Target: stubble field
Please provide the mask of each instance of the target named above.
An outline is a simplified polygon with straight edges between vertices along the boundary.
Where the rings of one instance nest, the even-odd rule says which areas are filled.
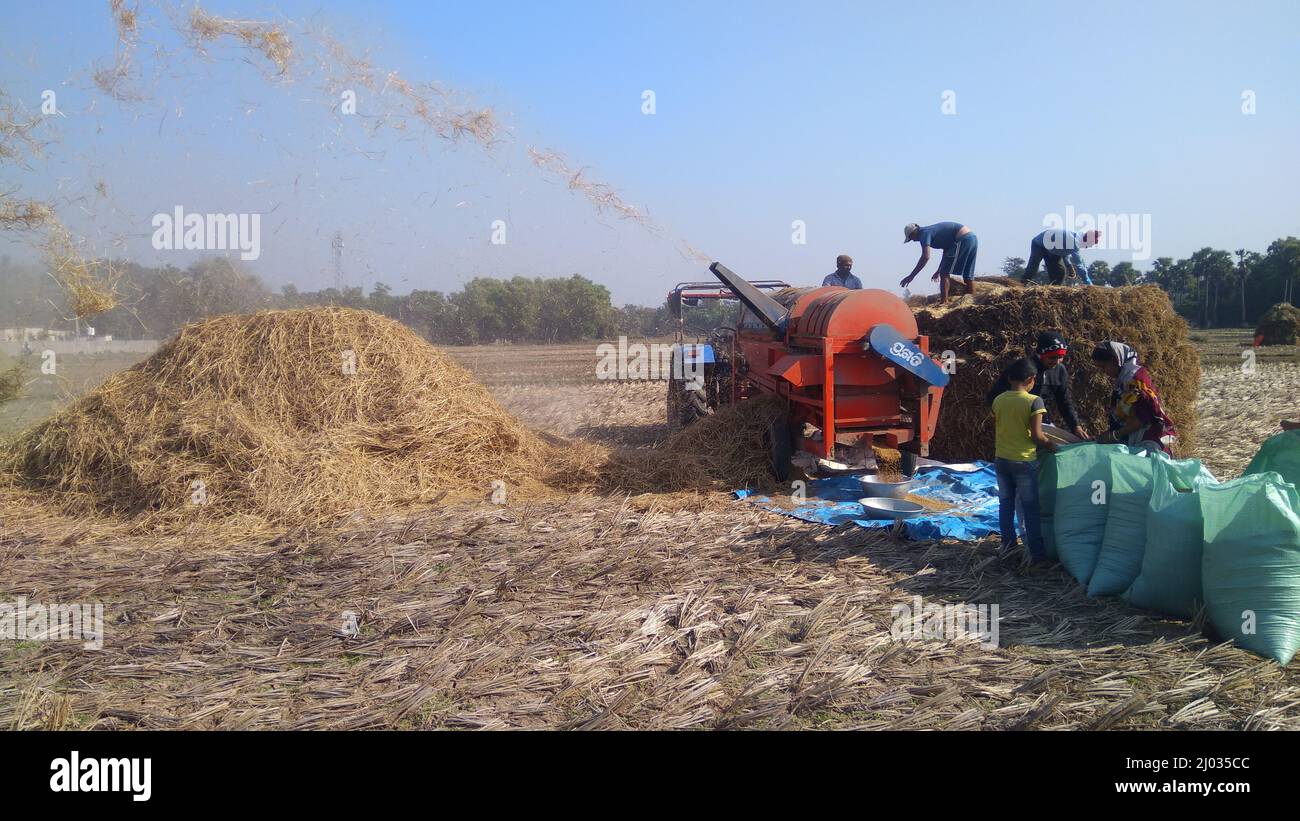
[[[7,505],[0,540],[1,594],[34,602],[103,602],[106,620],[103,650],[86,650],[77,642],[6,642],[0,646],[0,727],[13,728],[1178,728],[1300,728],[1300,684],[1296,672],[1207,638],[1196,624],[1159,618],[1111,599],[1091,599],[1060,569],[1026,577],[994,555],[994,544],[910,543],[879,532],[813,527],[759,511],[725,497],[571,495],[446,503],[424,510],[256,537],[212,530],[148,537],[62,517],[41,504]],[[594,345],[540,347],[492,346],[452,350],[510,411],[538,431],[635,448],[651,447],[666,436],[663,383],[597,383]],[[1300,370],[1292,358],[1261,358],[1253,374],[1241,371],[1237,337],[1210,340],[1201,399],[1201,456],[1220,479],[1235,477],[1280,418],[1297,416]],[[997,649],[968,642],[893,640],[894,607],[916,597],[937,604],[998,604],[1002,621]],[[18,421],[4,408],[6,430],[36,420],[29,404]],[[360,635],[344,635],[345,613],[355,614]],[[67,395],[97,380],[88,366]]]

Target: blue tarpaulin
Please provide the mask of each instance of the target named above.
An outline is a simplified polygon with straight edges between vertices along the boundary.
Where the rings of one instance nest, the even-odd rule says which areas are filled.
[[[909,493],[953,505],[949,511],[929,512],[901,521],[903,533],[912,540],[929,540],[947,538],[973,542],[999,532],[997,482],[992,463],[975,461],[976,470],[957,470],[944,466],[933,465],[918,468],[914,477],[916,484]],[[857,476],[843,475],[807,481],[805,500],[796,504],[793,497],[767,497],[743,489],[735,492],[735,496],[771,511],[810,522],[835,526],[850,523],[863,528],[890,528],[895,520],[867,518],[865,508],[856,501],[866,495]]]

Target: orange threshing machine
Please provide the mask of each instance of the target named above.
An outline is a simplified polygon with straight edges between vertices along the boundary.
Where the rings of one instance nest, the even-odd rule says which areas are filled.
[[[913,311],[899,298],[883,290],[828,287],[772,290],[770,282],[757,287],[716,262],[709,269],[725,287],[727,292],[702,290],[703,282],[680,285],[669,294],[669,307],[682,328],[681,306],[701,299],[735,297],[740,303],[736,324],[710,332],[709,344],[679,345],[674,350],[674,376],[669,387],[669,412],[704,400],[712,407],[766,393],[786,399],[786,415],[771,426],[767,434],[775,475],[785,480],[793,453],[802,452],[819,459],[852,465],[865,463],[872,445],[901,450],[904,470],[910,474],[918,456],[927,456],[948,375],[930,356],[927,337],[919,335]],[[706,362],[694,379],[685,379],[683,369]]]

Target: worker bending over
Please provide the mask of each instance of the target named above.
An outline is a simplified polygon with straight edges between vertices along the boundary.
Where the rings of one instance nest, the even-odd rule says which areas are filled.
[[[835,286],[853,289],[862,289],[862,283],[851,271],[853,260],[849,255],[839,255],[836,259],[836,271],[826,276],[822,282],[822,286]]]
[[[1174,425],[1165,412],[1147,369],[1139,364],[1137,352],[1125,343],[1116,341],[1107,341],[1100,344],[1093,350],[1091,358],[1100,370],[1115,381],[1109,411],[1109,430],[1097,438],[1098,442],[1124,444],[1149,450],[1160,450],[1170,455],[1170,447],[1176,436]]]
[[[1081,439],[1089,438],[1087,432],[1080,423],[1070,390],[1070,376],[1063,362],[1068,352],[1068,344],[1057,330],[1045,330],[1037,336],[1034,356],[1027,357],[1035,370],[1035,381],[1030,391],[1033,395],[1045,398],[1051,397],[1057,413],[1065,428]],[[995,398],[1010,389],[1008,375],[1004,371],[986,396],[986,401],[990,406]],[[1050,423],[1050,417],[1044,416],[1044,424]]]
[[[905,242],[916,241],[922,245],[920,258],[913,271],[899,283],[904,289],[928,264],[931,248],[941,249],[943,253],[937,272],[931,277],[940,281],[941,300],[947,301],[951,276],[960,276],[965,282],[968,293],[974,294],[974,269],[978,245],[975,233],[965,225],[956,222],[946,221],[923,227],[911,222],[905,227]]]
[[[1068,274],[1076,275],[1084,284],[1093,285],[1092,281],[1088,275],[1079,255],[1079,247],[1090,248],[1097,244],[1101,236],[1101,231],[1088,231],[1081,235],[1061,229],[1048,229],[1035,236],[1031,242],[1030,257],[1021,281],[1028,283],[1035,280],[1040,263],[1045,262],[1050,284],[1061,285]]]

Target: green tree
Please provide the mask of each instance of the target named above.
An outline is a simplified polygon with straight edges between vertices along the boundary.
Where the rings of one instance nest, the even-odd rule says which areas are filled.
[[[1106,285],[1110,284],[1110,278],[1111,270],[1109,264],[1102,260],[1097,260],[1087,267],[1087,273],[1095,285]]]
[[[1004,276],[1015,279],[1019,279],[1024,272],[1027,264],[1025,259],[1017,257],[1006,257],[1001,267],[1001,271]]]
[[[1119,262],[1109,273],[1108,278],[1108,284],[1114,287],[1119,287],[1137,284],[1141,277],[1140,273],[1130,261]]]

